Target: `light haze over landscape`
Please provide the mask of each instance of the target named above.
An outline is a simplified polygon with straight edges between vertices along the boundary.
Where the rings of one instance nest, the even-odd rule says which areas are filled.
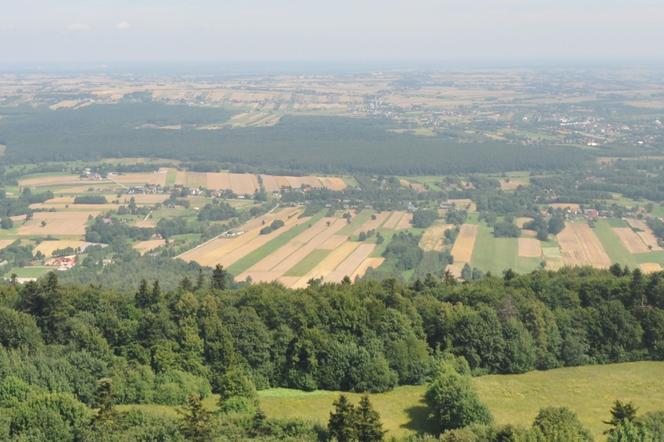
[[[429,0],[352,0],[330,1],[284,0],[176,1],[139,0],[135,1],[25,0],[3,3],[0,24],[0,58],[3,64],[65,62],[82,64],[97,62],[345,61],[491,61],[495,62],[552,61],[601,62],[624,60],[655,62],[664,61],[664,3],[656,0],[608,1],[479,0],[473,1]]]

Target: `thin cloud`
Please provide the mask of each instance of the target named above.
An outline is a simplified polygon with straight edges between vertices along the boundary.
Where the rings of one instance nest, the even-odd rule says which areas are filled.
[[[125,21],[120,21],[122,22],[117,23],[115,27],[119,30],[125,30],[131,28],[131,24],[129,22]]]

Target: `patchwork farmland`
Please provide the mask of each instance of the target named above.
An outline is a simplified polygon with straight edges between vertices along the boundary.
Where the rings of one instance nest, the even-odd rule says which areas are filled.
[[[409,228],[411,219],[410,214],[398,211],[377,213],[367,209],[359,213],[351,212],[349,217],[343,217],[341,212],[333,215],[320,213],[311,217],[303,216],[301,208],[287,207],[251,221],[223,235],[180,255],[180,259],[210,266],[222,264],[241,281],[266,282],[278,281],[288,287],[299,288],[306,287],[310,280],[320,279],[326,282],[341,282],[344,277],[361,277],[370,268],[377,268],[383,261],[383,257],[375,256],[376,246],[376,236],[370,236],[360,242],[356,237],[359,233],[374,230],[389,232]],[[281,228],[263,235],[260,229],[278,219],[285,222]]]

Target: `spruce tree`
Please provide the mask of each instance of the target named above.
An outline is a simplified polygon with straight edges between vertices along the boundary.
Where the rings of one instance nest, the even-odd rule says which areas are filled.
[[[212,278],[212,289],[219,290],[225,290],[226,288],[227,271],[223,267],[223,266],[218,263],[213,271]]]
[[[619,426],[624,423],[633,421],[636,417],[637,409],[631,402],[623,402],[619,400],[616,400],[613,405],[610,411],[611,415],[611,419],[608,421],[604,421],[604,423],[612,427],[604,433],[606,434],[611,434]]]
[[[181,425],[181,432],[187,441],[200,442],[207,442],[213,440],[212,434],[211,423],[212,413],[203,408],[202,399],[199,395],[191,395],[185,408],[184,412],[180,412],[183,416],[183,421]]]
[[[328,423],[328,432],[331,438],[332,438],[338,442],[349,442],[357,440],[355,418],[355,413],[353,405],[349,402],[345,395],[341,395],[334,403],[335,410],[330,415]]]
[[[355,411],[355,423],[357,440],[361,442],[376,442],[383,441],[385,432],[383,430],[379,415],[373,408],[367,395],[364,395]]]

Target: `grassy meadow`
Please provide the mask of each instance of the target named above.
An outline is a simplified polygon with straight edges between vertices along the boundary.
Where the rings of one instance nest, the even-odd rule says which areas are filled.
[[[576,412],[580,420],[593,434],[596,440],[604,440],[602,433],[608,427],[601,421],[609,419],[609,409],[616,399],[633,402],[638,408],[639,413],[664,409],[664,387],[660,381],[664,370],[664,362],[636,362],[616,364],[563,368],[544,371],[536,371],[519,375],[490,375],[474,378],[473,383],[481,398],[489,407],[497,424],[511,424],[528,427],[540,408],[548,406],[565,406]],[[400,438],[427,430],[426,416],[428,412],[422,398],[427,386],[400,386],[389,392],[369,395],[372,403],[380,415],[388,437]],[[280,388],[259,391],[260,406],[269,417],[282,418],[297,418],[326,424],[334,400],[339,396],[339,392],[321,391],[306,392]],[[148,411],[176,416],[178,411],[173,407],[154,405],[126,405],[118,407],[124,410],[135,407]],[[213,395],[204,401],[207,408],[212,410],[216,408],[217,397]],[[345,393],[356,403],[362,395],[355,393]]]

